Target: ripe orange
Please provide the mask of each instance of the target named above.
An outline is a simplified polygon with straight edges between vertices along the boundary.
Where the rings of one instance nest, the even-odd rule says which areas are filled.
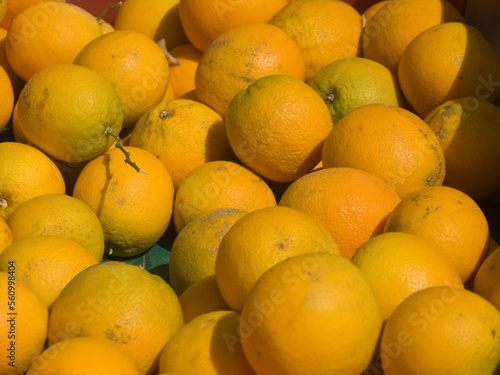
[[[500,281],[500,248],[498,248],[489,254],[483,262],[482,262],[475,275],[473,289],[474,292],[480,295],[488,301],[491,297],[496,284]]]
[[[2,100],[0,106],[0,134],[9,122],[12,116],[14,105],[14,93],[12,84],[9,76],[5,70],[1,65],[0,68],[0,97]]]
[[[179,10],[181,23],[188,39],[196,48],[203,52],[208,48],[210,44],[224,33],[239,26],[258,23],[267,23],[276,12],[287,4],[287,0],[220,0],[216,2],[209,0],[181,0],[179,3]]]
[[[170,76],[169,83],[174,93],[174,98],[179,98],[188,92],[195,89],[195,76],[198,65],[202,55],[202,53],[191,44],[186,44],[175,47],[168,52],[178,61],[179,65],[170,63]]]
[[[368,22],[373,16],[379,10],[389,2],[388,0],[383,0],[385,1],[379,1],[374,3],[367,8],[362,14],[363,23],[363,27],[365,27]]]
[[[239,26],[226,32],[215,40],[203,54],[200,60],[195,76],[195,89],[198,100],[208,105],[224,117],[230,102],[237,93],[246,88],[253,82],[262,77],[275,74],[289,75],[301,80],[305,80],[305,62],[301,51],[293,39],[281,29],[272,25],[263,23]]]
[[[326,105],[312,88],[299,79],[285,75],[271,75],[259,79],[237,94],[230,103],[225,118],[227,136],[233,150],[240,161],[255,172],[267,179],[280,182],[293,181],[307,173],[315,167],[321,159],[321,151],[325,139],[332,129],[332,121]]]
[[[3,250],[13,243],[13,240],[11,231],[5,220],[1,217],[0,218],[0,255],[3,251]]]
[[[0,22],[0,27],[5,29],[9,29],[13,19],[20,13],[27,9],[29,7],[38,3],[52,1],[56,1],[65,2],[65,0],[9,0],[7,1],[3,1],[7,3],[7,8],[6,13],[1,23]]]
[[[347,168],[322,168],[314,171],[296,180],[287,188],[279,202],[279,205],[293,208],[308,214],[324,226],[330,233],[337,244],[341,255],[350,260],[358,247],[371,238],[382,233],[388,216],[400,201],[399,196],[384,182],[372,174],[357,169]]]
[[[6,50],[6,46],[7,30],[3,28],[0,28],[0,66],[5,70],[9,77],[13,88],[14,94],[14,101],[16,102],[23,87],[25,83],[14,71],[11,66],[8,60]]]

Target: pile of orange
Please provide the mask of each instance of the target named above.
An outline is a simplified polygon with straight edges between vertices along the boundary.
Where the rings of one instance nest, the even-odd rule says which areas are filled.
[[[500,369],[500,167],[500,52],[451,0],[337,1],[333,0],[125,0],[93,14],[85,1],[0,0],[0,351],[0,374],[52,375],[281,374],[377,374],[394,375],[449,374],[496,374]]]

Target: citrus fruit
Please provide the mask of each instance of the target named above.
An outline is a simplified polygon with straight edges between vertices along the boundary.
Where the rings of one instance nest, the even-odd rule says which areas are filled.
[[[195,76],[198,65],[202,55],[202,53],[191,44],[186,44],[175,47],[168,52],[177,60],[179,64],[170,64],[170,74],[169,83],[174,93],[175,98],[179,98],[188,92],[195,89]]]
[[[3,250],[13,243],[13,239],[11,231],[9,227],[4,219],[0,217],[0,255],[3,251]]]
[[[84,46],[74,60],[74,64],[84,66],[100,74],[113,85],[122,103],[124,111],[123,127],[128,128],[133,126],[141,116],[164,98],[169,80],[169,67],[168,62],[161,48],[152,40],[140,32],[119,30],[101,36]]]
[[[420,34],[407,46],[401,58],[398,70],[398,77],[401,89],[408,102],[422,118],[427,116],[433,109],[447,101],[452,99],[470,96],[474,96],[479,99],[494,102],[500,91],[500,87],[497,83],[500,79],[500,55],[479,30],[472,26],[457,22],[446,22],[425,30]]]
[[[29,7],[15,17],[8,30],[6,42],[6,52],[9,63],[18,76],[27,81],[37,72],[47,67],[58,64],[71,64],[76,56],[85,45],[102,34],[101,26],[94,16],[79,6],[69,3],[53,1],[47,1],[35,4]]]
[[[9,77],[11,82],[14,94],[14,101],[16,102],[23,87],[25,83],[14,71],[11,66],[9,62],[7,57],[5,43],[6,45],[7,30],[0,27],[0,65],[5,71]]]
[[[464,283],[469,282],[486,257],[490,234],[487,220],[483,212],[474,200],[464,193],[454,188],[442,186],[433,186],[420,189],[408,195],[396,206],[387,219],[384,232],[402,232],[414,234],[430,241],[437,245],[451,260],[457,269]]]
[[[161,354],[159,367],[161,372],[174,371],[184,371],[192,373],[201,373],[209,375],[254,374],[244,355],[238,335],[240,314],[230,311],[215,311],[200,315],[189,322],[167,343]]]
[[[119,8],[114,20],[113,25],[116,30],[127,30],[138,31],[149,37],[156,42],[164,38],[169,50],[188,42],[180,20],[179,9],[179,0],[128,0]]]
[[[119,133],[122,127],[123,117],[123,110],[120,100],[113,87],[102,75],[87,68],[73,64],[58,64],[43,69],[35,74],[24,87],[18,102],[18,114],[20,127],[27,140],[55,159],[70,162],[78,162],[90,160],[101,154],[111,147],[115,140],[106,132],[111,131],[115,134]]]
[[[302,373],[312,374],[361,374],[375,353],[382,326],[383,316],[378,302],[369,284],[357,267],[341,256],[329,253],[320,252],[293,256],[276,264],[261,276],[246,299],[241,315],[240,335],[244,352],[250,364],[258,374],[293,374]]]
[[[5,70],[1,65],[0,67],[0,96],[2,99],[0,107],[0,132],[6,127],[10,120],[12,116],[14,105],[14,93],[12,84],[9,76]]]
[[[235,208],[246,212],[250,212],[257,209],[276,205],[276,200],[270,187],[255,173],[243,166],[231,161],[211,161],[194,168],[181,183],[176,191],[173,210],[173,218],[176,231],[180,232],[187,223],[216,209],[227,208]]]
[[[354,109],[338,122],[325,140],[322,152],[323,166],[327,168],[332,167],[346,167],[360,169],[375,175],[392,187],[399,196],[403,198],[417,189],[427,186],[438,186],[442,184],[445,177],[446,161],[439,140],[429,126],[420,118],[408,110],[395,106],[384,104],[369,104]]]
[[[21,129],[21,125],[19,124],[18,107],[18,102],[16,102],[13,109],[11,121],[12,128],[12,132],[14,137],[15,142],[27,144],[28,142]]]
[[[0,254],[0,271],[7,272],[10,264],[14,263],[16,268],[16,277],[35,291],[49,309],[62,290],[73,277],[88,267],[98,263],[94,256],[84,247],[72,239],[47,235],[32,237],[19,240],[8,247]]]
[[[301,0],[288,5],[279,10],[272,18],[269,23],[282,29],[296,42],[303,54],[306,67],[306,81],[310,80],[321,68],[338,59],[350,57],[360,56],[359,42],[362,34],[362,17],[355,8],[343,1],[319,0]]]
[[[350,168],[322,168],[314,171],[294,181],[285,191],[279,202],[280,206],[290,207],[310,215],[328,230],[337,244],[341,255],[350,259],[358,247],[371,238],[382,233],[387,217],[400,201],[399,196],[384,182],[377,177],[361,170]]]
[[[293,39],[281,29],[273,25],[260,23],[240,26],[230,30],[218,37],[203,54],[199,62],[195,77],[195,90],[199,101],[208,105],[224,117],[230,102],[237,93],[246,88],[253,82],[262,77],[277,74],[289,75],[300,80],[305,80],[305,62],[301,51]]]
[[[189,222],[177,235],[174,240],[170,250],[169,269],[170,284],[174,290],[179,296],[190,286],[204,278],[215,274],[215,263],[220,242],[224,236],[234,223],[246,214],[244,211],[232,208],[217,209],[205,215],[199,217]]]
[[[381,64],[369,59],[359,57],[341,58],[330,63],[321,69],[307,82],[322,98],[329,110],[334,125],[348,113],[354,109],[364,105],[376,103],[385,104],[401,107],[405,107],[405,100],[401,92],[396,76]]]
[[[363,31],[362,44],[364,58],[365,57],[378,62],[385,66],[393,73],[397,74],[399,61],[405,49],[414,38],[426,29],[445,22],[464,22],[464,18],[455,6],[445,0],[393,0],[377,11],[366,24]],[[439,73],[434,76],[440,79]]]
[[[450,374],[494,374],[500,364],[500,334],[500,312],[489,301],[466,289],[448,286],[434,286],[418,291],[403,301],[395,310],[386,323],[382,334],[380,354],[385,375],[402,374],[413,375],[426,373],[439,375]]]
[[[389,2],[388,0],[383,0],[385,1],[378,1],[371,4],[368,8],[363,11],[362,15],[363,23],[363,27],[365,27],[368,22],[373,16],[379,10]]]
[[[489,303],[490,301],[500,312],[500,282],[497,282],[494,287],[491,295],[489,299]]]
[[[500,151],[497,146],[500,142],[500,109],[490,102],[470,97],[449,100],[432,110],[424,120],[435,133],[441,145],[446,163],[446,174],[442,185],[450,186],[462,191],[477,201],[492,195],[500,189],[500,172],[496,167],[500,162]]]
[[[220,292],[215,275],[215,274],[202,279],[191,285],[179,296],[179,300],[182,310],[185,324],[186,324],[197,316],[214,311],[230,311],[230,308],[223,298]]]
[[[7,0],[0,0],[0,23],[2,22],[6,15],[7,11],[8,3],[7,5]]]
[[[73,337],[46,348],[41,354],[34,359],[26,375],[47,375],[57,373],[72,375],[82,374],[107,375],[111,374],[138,375],[139,373],[133,362],[127,355],[104,340],[93,337]]]
[[[154,374],[158,372],[158,362],[161,351],[167,342],[183,325],[182,311],[177,297],[169,285],[161,278],[137,266],[115,261],[106,261],[90,267],[81,272],[70,281],[53,304],[49,320],[48,333],[48,344],[52,345],[69,338],[77,336],[86,336],[100,338],[105,340],[124,352],[132,359],[140,374]]]
[[[176,99],[168,101],[162,101],[140,117],[133,129],[129,145],[144,149],[155,155],[164,164],[170,175],[176,189],[178,188],[180,183],[194,168],[209,161],[234,159],[234,154],[227,138],[224,120],[219,114],[209,107],[202,103],[186,99]]]
[[[361,245],[354,254],[351,260],[361,271],[372,287],[384,313],[384,318],[387,319],[398,305],[407,297],[419,290],[432,286],[445,285],[463,287],[463,282],[455,266],[440,249],[437,245],[419,236],[407,233],[397,232],[391,232],[378,235]]]
[[[115,147],[87,163],[80,173],[74,187],[73,196],[89,206],[96,213],[103,228],[106,250],[109,255],[124,257],[137,255],[148,250],[159,240],[166,230],[171,220],[174,195],[173,183],[164,165],[150,152],[135,147],[125,146],[126,151],[130,157],[145,173],[139,173],[129,165],[125,163],[122,151]]]
[[[321,150],[324,141],[332,128],[332,122],[325,104],[312,88],[299,79],[285,75],[271,75],[259,79],[240,92],[232,99],[225,117],[225,123],[228,140],[233,150],[240,161],[258,174],[270,180],[282,182],[295,180],[310,171],[321,159]]]
[[[183,28],[190,43],[202,52],[206,51],[210,44],[224,33],[239,26],[251,24],[263,23],[267,23],[276,12],[287,4],[287,0],[220,0],[216,2],[208,0],[180,0],[179,7],[180,18]]]
[[[291,208],[279,206],[275,206],[256,210],[247,214],[234,223],[220,242],[215,264],[215,273],[221,294],[232,310],[237,311],[241,310],[251,288],[263,273],[278,262],[298,254],[317,252],[339,253],[336,243],[328,231],[319,223],[307,214]]]
[[[6,13],[3,19],[0,24],[0,28],[9,29],[13,19],[20,13],[27,9],[29,7],[38,3],[50,1],[48,0],[8,0],[3,2],[7,3],[7,8]],[[65,0],[53,0],[56,1],[65,2]]]
[[[494,288],[497,283],[500,279],[500,248],[498,248],[495,250],[486,257],[479,267],[475,275],[473,287],[473,291],[481,296],[486,299],[489,300],[492,294]]]
[[[16,279],[16,264],[11,264],[7,272],[0,272],[0,318],[3,323],[0,327],[0,346],[4,352],[4,357],[0,364],[0,373],[7,375],[16,375],[25,373],[33,359],[43,350],[47,335],[48,310],[46,306],[34,291],[28,286]]]
[[[42,152],[34,147],[25,144],[14,142],[1,142],[0,147],[0,217],[6,220],[18,205],[32,198],[42,194],[57,193],[64,194],[65,190],[65,183],[60,171],[52,160]]]
[[[11,230],[14,242],[26,238],[40,236],[55,236],[68,238],[73,240],[81,245],[89,251],[97,261],[102,261],[104,250],[104,238],[103,231],[99,219],[96,214],[88,205],[77,199],[65,194],[45,194],[32,198],[20,204],[10,215],[8,223]]]

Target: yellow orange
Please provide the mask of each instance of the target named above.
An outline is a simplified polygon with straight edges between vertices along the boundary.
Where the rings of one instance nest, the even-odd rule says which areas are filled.
[[[6,13],[0,25],[3,29],[9,29],[13,19],[20,13],[27,9],[28,7],[42,2],[53,1],[51,0],[6,0],[7,6]],[[55,1],[65,2],[65,0],[54,0]]]
[[[174,93],[174,98],[179,98],[188,92],[195,89],[195,76],[198,65],[202,55],[202,53],[191,44],[186,44],[175,47],[168,52],[177,60],[179,64],[170,64],[170,76],[169,83]]]

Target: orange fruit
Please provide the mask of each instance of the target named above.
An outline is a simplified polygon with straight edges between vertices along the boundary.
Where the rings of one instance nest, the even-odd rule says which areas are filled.
[[[224,33],[239,26],[260,23],[267,23],[276,12],[287,4],[287,0],[222,0],[215,2],[208,0],[179,0],[179,7],[180,18],[183,28],[190,43],[203,52],[208,48],[210,44]]]
[[[101,26],[95,17],[84,9],[74,4],[54,1],[47,1],[32,5],[16,16],[8,29],[6,44],[6,51],[8,60],[13,70],[25,81],[29,80],[34,74],[44,68],[58,64],[71,64],[76,56],[85,45],[102,34]]]
[[[109,149],[115,141],[108,131],[118,135],[122,127],[123,117],[123,110],[120,100],[113,87],[102,75],[87,68],[73,64],[58,64],[43,69],[35,74],[24,87],[17,104],[20,129],[28,141],[55,159],[70,162],[80,162],[92,159]]]
[[[462,191],[477,201],[492,195],[500,189],[500,172],[496,167],[500,162],[500,151],[497,146],[500,142],[500,109],[490,102],[469,96],[468,97],[449,100],[432,110],[424,120],[435,133],[441,145],[446,163],[446,174],[442,185],[450,186]]]
[[[183,312],[184,322],[186,324],[198,316],[213,311],[229,311],[230,309],[220,293],[215,274],[204,278],[189,286],[179,297],[179,301]]]
[[[40,236],[57,236],[71,239],[78,243],[89,251],[97,261],[102,261],[104,250],[104,239],[103,230],[99,220],[96,214],[88,205],[77,199],[65,194],[44,194],[32,198],[22,203],[16,207],[9,217],[8,223],[11,230],[14,241],[18,241],[26,238]]]
[[[34,359],[26,375],[47,375],[56,373],[73,374],[84,373],[98,375],[118,374],[129,375],[138,375],[139,373],[133,362],[123,352],[112,345],[101,339],[90,337],[73,337],[46,348],[43,352]]]
[[[500,312],[500,282],[497,282],[494,287],[491,295],[489,299],[489,303],[490,301]]]
[[[24,86],[25,82],[15,73],[10,64],[8,60],[6,50],[6,46],[7,30],[3,28],[0,28],[0,65],[5,71],[8,75],[10,79],[14,93],[14,100],[16,103],[21,91]]]
[[[385,232],[402,232],[414,234],[430,241],[439,246],[442,251],[449,257],[459,272],[463,282],[466,283],[470,281],[485,258],[487,253],[490,234],[487,220],[484,214],[475,201],[464,193],[454,188],[442,186],[430,186],[418,190],[406,196],[394,209],[386,221]]]
[[[441,186],[445,177],[446,162],[439,140],[426,122],[408,110],[398,107],[385,104],[369,104],[357,108],[351,111],[336,124],[326,139],[322,151],[323,167],[346,167],[364,170],[376,176],[392,187],[399,196],[403,198],[417,189],[427,186]]]
[[[184,99],[175,99],[168,101],[162,101],[140,117],[133,129],[129,145],[147,150],[156,156],[164,164],[170,175],[176,189],[184,178],[196,167],[209,161],[234,159],[234,154],[227,138],[224,119],[212,109],[204,104],[195,101]]]
[[[24,374],[35,357],[43,350],[47,335],[48,309],[36,293],[28,286],[16,279],[16,264],[11,264],[7,272],[0,272],[0,318],[3,323],[0,327],[0,346],[4,352],[4,357],[0,364],[0,374],[13,375]]]
[[[500,312],[489,301],[466,289],[447,286],[435,286],[418,291],[401,303],[387,321],[382,334],[380,357],[385,375],[404,374],[408,375],[427,374],[443,375],[448,374],[494,374],[500,364],[500,337],[497,333],[500,329]]]
[[[13,243],[13,239],[11,231],[9,227],[4,219],[0,217],[0,255],[3,251],[3,250]]]
[[[157,42],[162,39],[164,39],[169,50],[181,45],[189,42],[186,36],[180,20],[179,9],[179,0],[127,0],[118,10],[114,20],[113,25],[116,30],[130,30],[140,32]]]
[[[15,142],[27,144],[28,142],[21,129],[21,125],[19,124],[18,107],[18,102],[16,102],[13,109],[11,121],[12,128],[12,132],[14,137]]]
[[[367,172],[351,168],[324,168],[313,171],[293,182],[285,191],[279,203],[280,206],[290,207],[308,214],[324,226],[330,233],[337,244],[341,255],[350,260],[358,247],[371,238],[382,233],[387,217],[401,200],[391,187],[377,177]]]
[[[485,299],[489,300],[491,297],[496,284],[500,281],[500,248],[496,248],[493,252],[489,254],[479,267],[475,275],[473,287],[473,291],[477,294],[481,295]]]
[[[7,0],[0,0],[0,23],[2,22],[6,15],[7,11],[8,3],[7,5]]]
[[[238,313],[230,311],[213,311],[196,317],[184,326],[166,345],[161,354],[159,367],[161,372],[185,371],[191,373],[214,375],[228,375],[233,374],[250,375],[254,373],[244,355],[238,335],[240,317]]]
[[[224,208],[222,209],[217,209],[205,215],[199,217],[191,221],[178,233],[173,242],[170,250],[169,269],[170,284],[174,290],[179,296],[191,286],[204,278],[215,274],[215,266],[217,254],[220,242],[224,236],[234,223],[246,214],[244,211],[232,208]]]
[[[363,56],[382,64],[396,75],[398,71],[398,64],[405,49],[416,36],[425,30],[436,25],[447,22],[464,22],[463,16],[452,3],[445,0],[393,0],[377,11],[366,24],[364,28],[362,40]],[[437,73],[434,77],[441,77]]]
[[[191,44],[186,44],[175,47],[168,52],[177,60],[179,64],[170,64],[170,76],[169,83],[174,93],[174,98],[179,98],[188,92],[195,89],[195,76],[198,65],[202,55],[202,53]]]
[[[97,215],[103,228],[106,251],[109,255],[124,257],[137,255],[150,249],[164,234],[171,220],[174,195],[174,188],[171,178],[161,161],[148,151],[133,147],[125,146],[125,151],[129,153],[130,157],[145,173],[139,173],[124,161],[122,150],[114,148],[87,163],[80,173],[74,187],[73,196],[89,206]]]
[[[373,16],[379,10],[389,2],[388,0],[383,0],[385,1],[379,1],[375,2],[367,8],[367,9],[363,11],[362,15],[363,23],[363,27],[365,27],[368,22]]]
[[[20,13],[27,9],[29,7],[36,4],[43,2],[47,2],[50,0],[6,0],[7,8],[6,13],[3,19],[0,24],[0,28],[9,29],[13,19]],[[65,2],[65,0],[52,0],[55,1]]]
[[[0,66],[0,96],[2,99],[0,107],[0,132],[2,132],[9,122],[12,116],[14,105],[14,94],[13,87],[10,80],[10,77],[2,66]]]
[[[88,336],[105,340],[124,352],[133,362],[141,375],[158,373],[158,362],[161,351],[167,342],[183,325],[182,311],[177,297],[169,285],[161,278],[137,266],[115,261],[106,261],[90,267],[81,272],[70,281],[55,301],[50,314],[48,329],[48,344],[52,345],[75,336]]]
[[[31,146],[25,144],[14,142],[1,142],[0,147],[0,217],[7,220],[16,207],[28,200],[39,195],[53,193],[65,194],[65,183],[60,171],[52,160],[41,151]]]
[[[334,125],[348,113],[354,109],[364,105],[377,103],[405,107],[405,102],[395,75],[382,65],[372,60],[359,57],[337,59],[321,69],[307,82],[322,98],[329,109]]]
[[[84,66],[100,74],[113,85],[122,103],[124,111],[123,128],[132,127],[143,114],[160,102],[165,96],[169,81],[169,65],[161,48],[153,41],[142,33],[132,31],[118,30],[101,36],[84,46],[74,60],[74,64]]]
[[[195,89],[198,100],[208,105],[224,117],[230,102],[237,93],[246,88],[253,82],[262,77],[277,74],[288,75],[303,81],[305,77],[305,63],[301,50],[292,38],[281,29],[269,24],[262,23],[240,26],[230,30],[218,37],[202,55],[195,76]]]
[[[400,232],[390,232],[375,236],[360,246],[356,251],[351,259],[371,285],[384,313],[384,318],[387,319],[401,302],[415,292],[428,287],[445,285],[459,287],[463,287],[463,282],[455,266],[439,247],[430,241],[416,235]]]
[[[306,81],[310,80],[318,71],[333,61],[343,58],[360,56],[359,44],[362,33],[362,18],[358,11],[352,6],[343,1],[319,0],[301,0],[288,5],[277,12],[269,22],[285,31],[297,43],[303,54],[306,67]]]
[[[257,209],[276,205],[276,199],[270,187],[258,175],[241,165],[230,161],[211,161],[196,167],[180,184],[175,196],[173,211],[173,217],[175,228],[178,234],[185,225],[195,219],[211,212],[216,209],[229,208],[239,209],[246,212],[250,212]]]
[[[321,159],[321,151],[325,139],[332,129],[332,121],[326,105],[312,88],[299,79],[285,75],[271,75],[259,79],[237,94],[230,103],[225,118],[225,123],[228,140],[239,161],[263,177],[273,181],[284,182],[296,180],[314,168]]]
[[[0,255],[0,271],[8,272],[9,265],[14,263],[16,268],[16,277],[37,293],[46,306],[50,309],[54,301],[68,282],[80,272],[98,262],[92,254],[84,247],[72,239],[48,235],[19,239],[4,250]]]
[[[497,83],[500,79],[500,55],[479,30],[472,26],[457,22],[447,22],[428,29],[419,34],[408,46],[401,57],[398,72],[398,77],[402,91],[408,102],[421,117],[425,117],[434,109],[448,100],[470,96],[474,96],[478,99],[494,102],[500,92],[500,87]]]
[[[383,317],[380,306],[368,282],[354,265],[343,257],[329,253],[320,252],[293,256],[278,263],[263,274],[252,289],[244,304],[240,324],[240,335],[244,352],[249,362],[256,372],[263,375],[272,374],[361,374],[375,353],[382,327]]]

